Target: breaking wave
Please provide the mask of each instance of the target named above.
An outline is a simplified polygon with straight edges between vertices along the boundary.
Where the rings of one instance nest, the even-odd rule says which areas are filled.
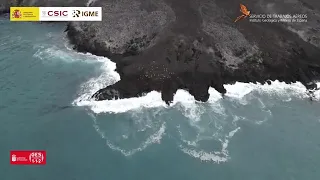
[[[137,97],[117,100],[95,101],[90,98],[95,92],[102,88],[112,84],[120,80],[120,76],[114,71],[116,67],[115,63],[112,62],[108,59],[90,55],[102,63],[101,69],[102,73],[100,76],[91,78],[89,81],[82,84],[79,92],[80,96],[72,103],[77,106],[88,106],[95,113],[120,113],[143,108],[149,108],[162,107],[169,108],[161,99],[161,95],[159,92],[153,91],[142,97]],[[227,90],[226,97],[232,101],[238,101],[242,104],[248,104],[248,95],[260,94],[264,94],[276,99],[280,98],[284,101],[290,101],[293,97],[298,98],[308,98],[307,89],[299,82],[288,84],[274,80],[271,85],[265,84],[242,83],[238,82],[232,85],[228,84],[224,85]],[[170,108],[180,103],[185,109],[189,109],[193,113],[199,113],[198,104],[202,104],[201,102],[196,102],[193,96],[191,96],[186,90],[178,90],[174,97],[173,103],[170,104]],[[222,99],[222,97],[215,89],[211,88],[209,90],[210,97],[207,103],[204,104],[212,104],[217,101]],[[314,92],[315,100],[320,101],[320,90]],[[317,83],[318,87],[320,87],[320,83]],[[200,117],[196,115],[192,118]]]
[[[114,71],[116,65],[106,58],[100,58],[96,57],[102,64],[102,74],[93,78],[81,85],[79,96],[73,103],[74,105],[87,107],[92,111],[97,132],[106,140],[106,144],[112,149],[121,152],[124,156],[129,156],[145,149],[151,144],[158,143],[166,133],[175,140],[177,145],[181,151],[190,156],[205,161],[212,161],[218,163],[228,161],[230,158],[228,150],[228,145],[235,133],[239,131],[238,121],[247,121],[259,125],[266,121],[272,117],[272,113],[270,109],[273,105],[273,103],[278,101],[287,102],[295,98],[308,98],[305,87],[300,83],[286,84],[275,80],[271,85],[265,84],[241,83],[236,83],[232,85],[225,85],[227,93],[224,99],[213,87],[209,89],[210,97],[207,103],[195,101],[194,97],[184,90],[178,90],[174,97],[173,103],[168,106],[161,99],[161,93],[153,91],[141,97],[117,100],[95,101],[91,100],[91,95],[101,88],[114,83],[120,79],[119,75]],[[97,117],[107,114],[127,114],[134,121],[132,125],[125,128],[121,127],[116,130],[122,129],[126,129],[131,133],[122,135],[119,140],[111,135],[106,135],[108,128],[101,124],[104,120],[98,120]],[[135,140],[135,136],[142,131],[146,137],[138,143],[130,147],[123,147],[129,143],[126,142]],[[320,99],[320,94],[318,90],[315,94],[316,101]],[[141,131],[137,124],[141,126],[146,129]],[[116,120],[115,124],[121,124],[120,120]],[[208,146],[209,142],[214,142],[212,146]],[[267,99],[260,98],[265,95]],[[115,132],[111,128],[109,132]],[[253,112],[247,113],[248,109]],[[117,125],[112,125],[113,129]],[[171,112],[168,114],[163,112]]]
[[[184,90],[178,90],[175,95],[172,103],[168,106],[161,99],[161,93],[153,91],[141,97],[117,100],[93,101],[90,97],[98,90],[114,83],[120,80],[119,75],[114,71],[116,67],[109,59],[88,54],[76,53],[65,44],[64,48],[53,46],[37,46],[38,51],[33,56],[40,59],[50,58],[50,59],[59,57],[65,61],[72,62],[79,59],[85,63],[94,63],[99,64],[98,75],[81,84],[76,99],[71,103],[75,106],[85,107],[93,120],[93,126],[109,148],[126,156],[131,156],[141,151],[148,150],[151,145],[159,143],[165,138],[173,139],[177,147],[185,154],[203,161],[209,161],[218,163],[223,162],[227,162],[231,157],[228,151],[228,146],[235,134],[241,130],[239,122],[247,122],[259,125],[269,120],[272,116],[271,108],[277,103],[287,103],[296,99],[306,99],[309,97],[306,93],[305,87],[300,83],[287,84],[277,81],[272,82],[271,85],[265,84],[241,83],[238,82],[232,85],[225,85],[227,92],[226,96],[222,97],[214,88],[209,89],[210,97],[207,103],[195,101],[194,97]],[[314,92],[315,100],[320,100],[320,91]]]

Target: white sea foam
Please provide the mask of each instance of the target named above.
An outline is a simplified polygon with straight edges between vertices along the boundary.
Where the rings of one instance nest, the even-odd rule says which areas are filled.
[[[226,157],[220,156],[213,152],[207,152],[200,150],[198,151],[193,149],[189,149],[182,146],[180,146],[181,150],[185,153],[195,158],[197,158],[203,161],[212,161],[217,163],[226,162],[228,159],[228,157]]]
[[[142,108],[167,107],[167,106],[161,99],[161,95],[159,92],[153,91],[142,97],[137,97],[125,99],[115,100],[95,101],[90,98],[94,92],[98,91],[101,88],[120,80],[119,76],[115,71],[115,64],[106,58],[99,58],[95,56],[91,56],[96,58],[103,63],[102,68],[103,72],[100,76],[92,78],[87,82],[81,85],[80,96],[72,103],[77,106],[88,106],[94,113],[122,113],[128,111]],[[290,84],[287,84],[283,82],[273,81],[271,85],[265,84],[242,83],[238,82],[231,85],[228,84],[223,86],[227,89],[226,97],[240,101],[245,104],[246,103],[244,97],[253,92],[263,93],[269,95],[275,95],[284,99],[284,101],[289,101],[292,96],[302,98],[307,98],[306,89],[302,84],[298,82]],[[174,106],[180,104],[184,109],[190,113],[184,113],[191,118],[197,119],[197,118],[201,110],[198,105],[202,102],[195,102],[194,97],[184,90],[178,90],[175,95],[173,102],[170,106]],[[211,104],[222,98],[222,97],[215,89],[211,88],[209,90],[210,97],[207,103]],[[320,100],[320,90],[314,92],[315,100]],[[320,87],[320,83],[318,83],[318,87]]]
[[[149,136],[146,140],[142,140],[142,142],[137,146],[139,147],[129,149],[125,149],[114,143],[112,141],[109,137],[105,135],[105,134],[101,128],[98,124],[96,119],[93,114],[92,116],[94,120],[94,127],[103,139],[105,139],[107,146],[111,149],[115,151],[117,151],[121,153],[125,156],[130,156],[138,152],[142,151],[152,144],[156,143],[160,144],[162,138],[165,134],[166,128],[166,124],[167,123],[163,122],[160,128],[155,132]],[[128,139],[128,136],[124,135],[121,135],[126,139]]]
[[[219,163],[228,161],[230,159],[228,150],[227,150],[229,143],[230,140],[239,129],[240,131],[240,127],[237,127],[237,128],[229,132],[228,135],[226,135],[224,140],[220,140],[222,146],[221,151],[209,152],[207,152],[201,149],[197,150],[197,149],[193,147],[191,148],[185,147],[182,145],[179,146],[183,152],[195,158],[197,158],[203,161],[212,161],[216,163]],[[194,147],[194,142],[192,144]]]
[[[178,90],[175,95],[172,103],[168,107],[161,99],[161,93],[154,91],[146,94],[145,96],[125,99],[116,100],[94,101],[90,98],[94,92],[108,85],[110,85],[120,80],[119,76],[115,71],[115,64],[106,58],[100,58],[92,56],[102,62],[101,71],[103,72],[100,76],[91,78],[89,81],[81,85],[78,98],[74,100],[73,104],[77,106],[85,106],[90,108],[95,114],[106,113],[119,113],[139,111],[144,108],[176,108],[189,120],[191,127],[196,129],[197,132],[196,139],[191,139],[181,136],[179,146],[181,151],[195,158],[205,161],[210,161],[218,163],[228,161],[230,157],[227,149],[231,138],[241,128],[237,126],[237,121],[247,119],[240,115],[235,115],[231,122],[226,122],[228,117],[222,104],[223,98],[215,89],[211,88],[209,90],[210,97],[207,103],[197,102],[186,90]],[[304,98],[308,98],[305,87],[300,82],[289,84],[277,81],[273,81],[271,85],[265,84],[242,83],[238,82],[232,85],[224,85],[227,90],[226,99],[237,102],[243,105],[247,105],[251,95],[256,93],[261,94],[268,95],[277,99],[283,99],[283,101],[290,101],[292,97]],[[112,139],[108,139],[100,129],[99,125],[95,124],[96,129],[105,140],[109,148],[121,152],[124,156],[129,156],[145,149],[150,145],[154,143],[159,142],[165,133],[166,123],[164,122],[160,129],[149,136],[146,140],[142,140],[140,145],[136,148],[126,149],[119,146],[112,142]],[[209,151],[202,148],[198,143],[204,140],[214,140],[218,137],[222,137],[219,140],[221,144],[221,151]],[[267,109],[263,101],[257,98],[259,108],[270,115],[261,114],[261,119],[255,119],[255,124],[261,124],[266,121],[271,115],[271,111]],[[213,117],[214,129],[207,128],[207,126],[202,124],[201,117],[203,115],[213,116],[209,111],[221,116],[221,118]],[[228,123],[237,128],[226,134]],[[316,101],[320,99],[320,90],[314,93]],[[215,131],[211,135],[209,131]]]
[[[64,60],[73,61],[77,58],[91,63],[97,61],[101,63],[101,74],[83,83],[78,91],[78,97],[71,103],[76,106],[83,106],[87,107],[93,112],[94,126],[96,130],[106,142],[107,146],[115,151],[120,151],[124,156],[129,156],[145,149],[152,144],[160,142],[166,131],[166,121],[160,122],[161,126],[157,125],[155,130],[154,123],[145,124],[145,128],[135,130],[137,131],[144,131],[144,129],[152,127],[152,131],[146,134],[147,138],[143,139],[131,148],[126,148],[122,147],[106,134],[104,128],[97,121],[96,114],[105,113],[120,113],[129,112],[131,113],[138,112],[145,108],[157,109],[172,108],[178,109],[189,121],[190,126],[194,129],[196,135],[190,138],[186,137],[180,133],[180,137],[178,145],[183,152],[193,157],[206,161],[211,161],[219,163],[228,161],[230,158],[227,148],[230,140],[241,127],[237,127],[237,122],[246,118],[241,115],[231,113],[229,108],[227,113],[223,104],[224,100],[220,94],[213,88],[209,89],[210,98],[207,103],[197,102],[186,90],[178,90],[175,95],[172,103],[168,107],[161,99],[161,93],[153,91],[142,97],[131,98],[118,100],[92,101],[91,95],[102,88],[112,84],[120,80],[119,76],[115,71],[116,65],[108,59],[88,54],[80,54],[75,52],[70,48],[62,50],[57,47],[49,47],[42,46],[34,56],[41,59],[52,56],[57,57],[63,57]],[[305,87],[300,83],[286,84],[275,80],[271,85],[266,84],[240,83],[238,82],[232,85],[224,85],[227,90],[226,97],[227,101],[233,101],[242,105],[247,105],[252,95],[262,93],[271,97],[278,97],[284,101],[290,101],[292,97],[304,98],[308,98]],[[205,140],[213,140],[221,143],[221,147],[220,151],[210,151],[203,149],[199,143]],[[255,98],[258,103],[258,108],[266,112],[271,114],[262,100]],[[255,124],[261,124],[269,118],[262,114],[263,119],[255,119]],[[314,92],[315,100],[320,100],[320,91]],[[130,136],[123,134],[119,134],[124,140],[130,140]],[[200,118],[207,115],[210,118]],[[231,114],[232,118],[228,119]],[[317,86],[320,87],[320,82]]]

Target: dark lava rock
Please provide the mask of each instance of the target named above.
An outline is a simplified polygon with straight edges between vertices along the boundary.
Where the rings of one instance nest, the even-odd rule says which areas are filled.
[[[172,101],[175,93],[178,89],[184,89],[188,91],[199,101],[207,101],[209,97],[208,88],[213,87],[222,94],[227,93],[223,84],[231,84],[237,81],[244,82],[252,82],[269,83],[273,80],[279,80],[288,83],[300,81],[309,89],[315,89],[317,84],[313,83],[320,79],[320,1],[310,0],[288,0],[284,1],[266,0],[261,1],[247,0],[243,2],[253,14],[271,13],[286,14],[308,14],[307,22],[301,23],[257,23],[249,22],[250,17],[236,23],[232,22],[239,14],[239,1],[233,0],[222,1],[202,0],[100,0],[93,1],[33,0],[23,0],[17,5],[60,6],[101,6],[103,10],[103,22],[71,22],[66,29],[67,35],[75,50],[82,52],[89,52],[96,55],[108,57],[116,63],[121,80],[95,93],[92,97],[97,100],[137,97],[153,90],[162,92],[162,99],[168,103]],[[17,2],[0,0],[0,11],[6,12],[10,4]]]
[[[149,47],[155,45],[157,36],[176,19],[173,11],[167,4],[162,1],[152,0],[145,1],[137,0],[101,0],[93,2],[92,6],[98,6],[103,7],[103,22],[74,22],[70,23],[67,29],[70,42],[75,45],[75,49],[82,52],[90,52],[97,55],[111,57],[118,54],[122,56],[133,56],[138,54]]]
[[[70,23],[67,29],[69,39],[78,51],[91,53],[108,57],[118,65],[116,71],[120,74],[121,80],[95,93],[92,97],[97,100],[134,97],[141,96],[145,93],[155,90],[162,93],[162,99],[168,103],[172,101],[175,93],[178,89],[188,90],[198,101],[207,101],[209,97],[208,88],[212,87],[223,94],[227,92],[222,84],[231,84],[237,81],[246,82],[270,83],[272,79],[288,83],[300,81],[309,89],[316,88],[315,81],[320,79],[320,46],[319,42],[320,34],[319,14],[320,4],[312,0],[296,1],[292,0],[276,3],[270,0],[260,1],[248,0],[244,2],[252,13],[279,13],[283,14],[305,12],[308,16],[308,23],[255,23],[249,22],[249,18],[234,24],[233,19],[240,15],[239,8],[239,2],[234,0],[224,1],[198,0],[152,0],[148,1],[138,0],[131,1],[127,0],[113,1],[102,0],[94,2],[91,6],[103,6],[103,22],[76,22]]]

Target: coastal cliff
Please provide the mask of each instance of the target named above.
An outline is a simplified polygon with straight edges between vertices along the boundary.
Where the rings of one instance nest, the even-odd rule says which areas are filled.
[[[241,15],[238,1],[234,0],[216,1],[212,0],[98,0],[87,2],[76,2],[82,4],[77,6],[98,6],[103,8],[103,22],[70,22],[66,29],[67,35],[75,50],[82,52],[89,52],[96,55],[110,58],[117,66],[116,70],[120,76],[121,80],[96,92],[92,97],[97,100],[137,97],[154,90],[161,92],[163,100],[168,103],[172,102],[175,92],[179,89],[185,89],[199,101],[207,101],[209,97],[208,90],[211,86],[222,94],[227,93],[223,84],[231,84],[237,82],[258,82],[263,83],[277,80],[289,83],[299,81],[309,89],[317,88],[315,82],[320,80],[320,2],[312,0],[247,0],[243,2],[253,14],[288,14],[307,14],[307,22],[299,23],[257,23],[249,22],[249,17],[237,23],[233,22],[236,17]]]
[[[240,15],[238,1],[233,0],[223,1],[201,0],[162,0],[158,1],[152,0],[146,1],[140,0],[102,1],[95,1],[92,6],[103,6],[103,22],[71,22],[67,29],[69,39],[78,51],[91,53],[109,58],[117,64],[116,71],[120,74],[121,80],[97,92],[92,96],[97,100],[114,99],[141,96],[145,93],[155,90],[162,93],[162,99],[168,103],[173,100],[173,96],[178,89],[185,89],[199,101],[207,101],[209,97],[208,88],[212,87],[222,94],[227,93],[223,84],[231,84],[237,81],[244,82],[270,82],[267,80],[280,80],[288,83],[300,81],[309,89],[316,88],[315,81],[320,79],[320,3],[312,1],[268,1],[258,1],[248,0],[244,2],[253,13],[277,13],[281,14],[292,13],[308,14],[308,22],[300,23],[251,23],[246,19],[237,23],[233,22],[236,17]]]

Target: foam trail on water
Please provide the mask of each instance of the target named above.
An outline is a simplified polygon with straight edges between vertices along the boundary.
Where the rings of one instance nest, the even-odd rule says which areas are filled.
[[[189,148],[185,147],[182,145],[179,146],[183,152],[195,158],[197,158],[201,160],[202,161],[212,161],[216,163],[219,163],[228,161],[230,159],[228,150],[227,150],[229,143],[229,141],[240,128],[241,127],[237,127],[237,128],[228,133],[224,140],[220,140],[221,144],[222,144],[222,148],[220,152],[207,152],[203,150],[197,150],[194,148]]]
[[[185,148],[182,146],[180,146],[181,150],[185,153],[195,158],[197,158],[201,160],[202,161],[212,161],[218,163],[225,162],[229,159],[226,157],[222,157],[218,155],[217,155],[213,152],[209,152],[209,153],[202,150],[197,151],[197,150]]]
[[[126,156],[130,156],[140,151],[142,151],[148,147],[150,145],[156,143],[160,144],[160,142],[165,133],[166,128],[165,123],[163,123],[159,130],[150,136],[143,142],[141,144],[138,148],[129,150],[125,150],[118,147],[113,144],[106,138],[107,145],[112,149],[120,152],[124,155]]]
[[[189,120],[190,126],[197,134],[195,136],[181,136],[177,143],[181,151],[192,157],[205,161],[210,161],[218,163],[223,162],[227,162],[230,158],[227,148],[231,139],[234,135],[241,128],[237,126],[237,121],[247,118],[240,115],[236,115],[232,122],[227,122],[228,116],[223,105],[223,98],[219,92],[212,88],[209,89],[210,96],[208,102],[204,103],[195,101],[194,97],[184,90],[178,90],[174,96],[173,102],[168,106],[162,101],[160,92],[153,91],[141,97],[116,100],[95,101],[90,97],[98,90],[114,83],[120,80],[120,76],[115,71],[116,65],[108,59],[87,54],[85,56],[91,59],[89,60],[95,59],[102,64],[100,68],[101,74],[93,78],[82,84],[77,96],[72,105],[89,107],[92,112],[96,114],[103,113],[113,113],[136,112],[140,111],[145,108],[173,108],[177,109]],[[271,85],[265,84],[241,83],[238,82],[232,85],[223,85],[227,89],[226,98],[239,104],[246,105],[251,101],[251,94],[262,93],[278,99],[283,99],[283,101],[290,101],[291,97],[308,98],[305,87],[300,83],[286,84],[275,80]],[[152,144],[160,142],[166,131],[166,121],[161,122],[161,127],[156,129],[145,139],[141,139],[134,147],[126,148],[107,135],[100,124],[95,121],[94,126],[96,130],[106,142],[106,145],[111,149],[119,152],[125,156],[130,156],[145,149]],[[208,140],[221,143],[221,148],[218,152],[202,148],[201,143]],[[267,120],[272,114],[266,107],[263,101],[256,97],[258,107],[267,113],[260,116],[269,116],[261,120],[256,119],[256,124],[260,124]],[[320,90],[314,92],[315,100],[320,100]],[[203,119],[209,119],[215,126],[208,128],[211,122],[202,119],[203,114],[209,117]],[[237,129],[230,131],[230,124]],[[61,55],[62,51],[55,51],[56,54]],[[125,139],[130,137],[122,135]],[[317,83],[318,87],[320,87],[320,83]],[[226,134],[229,129],[230,132]]]
[[[94,115],[91,114],[91,118],[92,117],[94,121],[94,125],[93,125],[96,130],[100,135],[103,139],[105,139],[107,146],[111,149],[115,151],[117,151],[121,153],[125,156],[130,156],[138,152],[142,151],[152,144],[156,143],[160,144],[160,142],[162,138],[165,134],[166,128],[166,122],[162,123],[161,127],[154,133],[149,136],[146,140],[142,141],[140,145],[136,148],[130,149],[124,149],[114,144],[105,134],[101,129],[101,128],[98,124],[96,119]]]
[[[78,92],[77,98],[72,103],[76,106],[83,106],[87,107],[91,110],[90,114],[94,122],[93,126],[99,134],[105,141],[107,146],[111,149],[119,152],[125,156],[130,156],[145,149],[155,143],[159,143],[165,134],[176,139],[176,142],[181,151],[192,157],[205,161],[212,161],[218,163],[227,161],[231,158],[227,149],[231,139],[240,128],[237,124],[239,120],[250,119],[239,111],[239,106],[235,107],[225,107],[224,101],[232,101],[236,103],[227,103],[234,105],[240,104],[241,108],[253,102],[257,103],[253,106],[248,106],[258,112],[261,116],[255,116],[252,121],[257,124],[260,124],[267,120],[272,114],[262,100],[253,95],[262,93],[286,101],[290,101],[291,97],[308,98],[305,87],[300,83],[285,84],[275,80],[271,85],[264,84],[242,83],[238,82],[232,85],[224,85],[227,90],[226,100],[213,88],[209,89],[210,99],[205,103],[195,101],[194,97],[184,90],[178,90],[175,95],[172,103],[168,107],[161,99],[161,93],[154,91],[148,93],[144,96],[140,97],[117,100],[93,101],[90,97],[98,90],[114,83],[120,80],[120,76],[115,71],[117,65],[106,58],[74,52],[70,46],[66,43],[62,44],[66,47],[63,48],[49,44],[42,44],[36,47],[37,51],[33,56],[45,61],[59,59],[68,62],[82,61],[86,63],[101,63],[99,75],[90,79],[82,84]],[[136,125],[121,126],[122,121],[105,122],[105,119],[96,120],[97,114],[102,113],[124,113],[127,114],[133,114],[136,112],[142,112],[135,118],[129,118]],[[161,111],[165,108],[178,109],[185,118],[170,119],[171,117],[165,120],[154,115],[158,113],[153,110]],[[180,136],[176,138],[171,129],[177,126],[170,126],[174,122],[183,128],[179,129]],[[151,108],[153,116],[144,121],[142,120],[148,116],[144,108]],[[320,100],[320,90],[314,92],[314,100]],[[207,147],[208,142],[219,145],[216,147]],[[136,139],[133,138],[135,134],[143,135]],[[129,129],[129,133],[122,133],[121,130],[126,130]],[[131,144],[127,145],[128,141],[135,141]],[[52,34],[47,34],[50,39]],[[320,87],[320,83],[316,84]]]

